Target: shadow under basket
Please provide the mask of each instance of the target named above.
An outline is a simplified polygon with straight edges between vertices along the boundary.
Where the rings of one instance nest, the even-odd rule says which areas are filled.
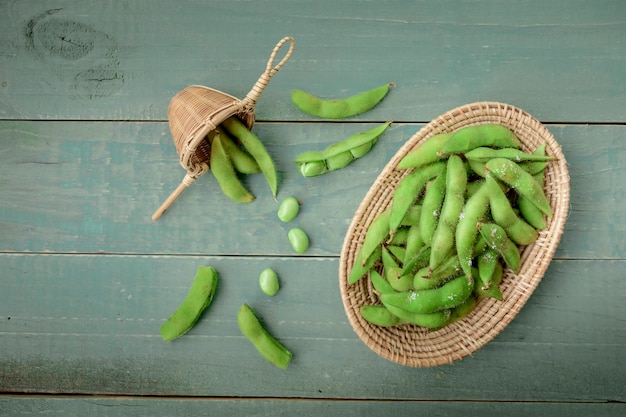
[[[214,130],[225,120],[233,116],[238,117],[250,130],[255,123],[255,106],[258,99],[271,79],[289,59],[295,47],[295,40],[288,36],[280,40],[271,53],[265,70],[244,99],[239,99],[223,92],[207,87],[199,85],[192,85],[179,92],[172,98],[168,107],[168,118],[170,129],[182,167],[186,169],[187,173],[179,185],[152,215],[152,220],[157,220],[182,193],[189,186],[201,175],[209,170],[210,143],[207,139],[208,133]],[[290,44],[287,52],[280,62],[274,66],[274,62],[281,47],[288,42]]]
[[[511,105],[495,102],[477,102],[458,107],[438,117],[423,127],[403,145],[381,172],[357,209],[344,240],[340,256],[339,284],[343,304],[350,323],[358,336],[368,347],[380,356],[398,364],[414,367],[426,367],[448,364],[472,354],[494,338],[514,319],[530,297],[546,272],[561,238],[569,209],[569,175],[565,158],[559,145],[551,134],[540,122],[524,111]],[[515,274],[507,267],[500,286],[503,296],[503,302],[491,298],[483,299],[470,314],[463,319],[437,330],[433,331],[411,324],[391,327],[382,327],[371,324],[361,317],[359,310],[363,304],[381,304],[367,276],[348,286],[349,274],[369,226],[376,216],[390,206],[395,188],[399,182],[411,170],[399,170],[395,167],[405,155],[419,146],[428,138],[440,133],[453,132],[467,126],[481,124],[501,124],[514,132],[520,140],[524,151],[531,152],[542,143],[546,143],[546,153],[556,159],[549,163],[545,171],[544,189],[553,213],[546,228],[539,232],[539,238],[533,243],[522,248],[520,273]]]

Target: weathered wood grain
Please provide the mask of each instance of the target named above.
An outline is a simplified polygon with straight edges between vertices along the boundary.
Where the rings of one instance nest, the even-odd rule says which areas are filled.
[[[269,417],[295,415],[314,417],[318,416],[339,415],[346,417],[404,415],[426,415],[436,417],[460,415],[479,415],[485,417],[493,417],[505,415],[509,417],[525,417],[529,415],[565,415],[573,417],[612,417],[624,415],[625,404],[552,403],[497,402],[491,403],[478,402],[376,401],[343,401],[288,399],[257,399],[253,400],[237,399],[168,399],[113,397],[82,397],[72,398],[40,397],[18,397],[6,396],[0,398],[0,406],[7,417],[18,416],[44,416],[49,417],[73,415],[101,415],[105,412],[108,417],[130,417],[150,415],[218,415],[224,417],[250,415],[261,417]]]
[[[372,124],[280,123],[258,123],[254,129],[275,159],[280,178],[278,201],[274,200],[261,174],[243,178],[258,199],[247,206],[234,203],[222,194],[210,172],[199,178],[156,223],[150,219],[151,214],[181,181],[185,171],[181,167],[166,123],[54,122],[2,121],[0,127],[4,145],[0,150],[0,251],[61,252],[86,252],[251,255],[255,254],[288,256],[294,254],[286,237],[290,226],[299,225],[311,235],[311,247],[307,255],[337,257],[350,221],[361,200],[384,166],[403,143],[419,130],[420,124],[393,124],[368,155],[342,170],[314,178],[303,178],[292,159],[304,150],[320,150],[334,142],[369,128]],[[622,259],[626,249],[623,233],[626,222],[626,186],[622,180],[626,171],[622,137],[626,134],[624,126],[549,125],[567,158],[571,179],[571,211],[557,256],[563,258]],[[289,224],[282,223],[275,217],[280,200],[291,195],[301,200],[302,210],[297,219]]]
[[[537,0],[503,5],[501,1],[492,0],[460,4],[456,1],[292,1],[278,0],[259,2],[223,0],[178,2],[137,0],[110,2],[93,1],[49,0],[34,2],[3,1],[0,7],[0,117],[6,119],[34,119],[165,120],[167,103],[176,92],[191,84],[204,84],[243,98],[264,69],[270,52],[278,40],[289,34],[297,41],[296,53],[271,83],[258,104],[258,116],[264,120],[308,120],[290,104],[289,93],[292,88],[303,88],[327,97],[349,95],[392,80],[398,84],[385,105],[356,119],[361,120],[396,120],[424,122],[459,104],[482,100],[506,101],[530,110],[541,120],[567,122],[625,122],[626,86],[622,80],[626,69],[626,4],[620,0],[551,2]]]
[[[0,335],[4,352],[0,357],[0,391],[34,393],[82,393],[86,394],[324,398],[442,400],[531,401],[624,401],[625,368],[621,358],[626,343],[623,270],[625,261],[555,261],[532,297],[517,317],[502,333],[472,356],[451,365],[419,369],[402,367],[377,356],[358,339],[348,322],[339,296],[336,258],[220,257],[4,254],[0,256]],[[157,329],[184,297],[199,265],[213,265],[221,275],[217,295],[201,321],[185,336],[168,344],[162,341]],[[246,301],[260,314],[268,329],[295,354],[286,372],[265,362],[238,330],[235,311]],[[283,287],[275,298],[264,295],[258,287],[258,273],[267,266],[276,269]]]

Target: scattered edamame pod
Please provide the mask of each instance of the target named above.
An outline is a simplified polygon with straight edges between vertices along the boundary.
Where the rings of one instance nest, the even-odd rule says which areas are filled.
[[[240,141],[244,147],[256,161],[268,184],[274,197],[277,195],[278,183],[276,169],[273,161],[260,139],[253,133],[236,117],[232,116],[221,123],[226,130]]]
[[[292,91],[291,98],[294,105],[303,112],[313,116],[330,119],[339,119],[354,116],[365,112],[376,106],[387,94],[393,83],[388,83],[375,88],[346,98],[328,99],[323,99],[308,92],[302,90],[296,89]]]
[[[277,215],[279,219],[283,222],[290,222],[294,220],[298,215],[300,206],[298,200],[294,197],[285,197],[281,203],[278,209]]]
[[[290,242],[292,247],[296,252],[301,254],[307,251],[309,247],[309,239],[307,235],[301,228],[295,227],[290,229],[288,233],[288,238]]]
[[[340,142],[335,143],[320,152],[316,151],[309,151],[299,154],[293,161],[298,164],[299,171],[302,175],[308,177],[316,176],[343,168],[350,164],[356,159],[363,157],[374,145],[392,122],[389,121],[366,131],[355,134]]]
[[[203,266],[198,268],[192,285],[187,295],[181,304],[160,328],[161,337],[165,341],[171,341],[187,333],[196,323],[200,318],[202,314],[211,303],[216,291],[218,280],[218,275],[216,270],[212,267]]]
[[[292,353],[286,348],[266,330],[250,306],[244,303],[239,309],[237,317],[238,325],[242,334],[250,341],[261,355],[269,362],[281,369],[286,369],[292,357]]]
[[[266,294],[270,296],[276,295],[280,288],[279,280],[277,275],[275,271],[270,268],[266,268],[260,273],[259,278],[259,285],[262,291]]]

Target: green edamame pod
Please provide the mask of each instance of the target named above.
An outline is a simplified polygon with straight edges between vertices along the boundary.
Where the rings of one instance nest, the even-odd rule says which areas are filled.
[[[256,198],[247,190],[238,177],[234,168],[222,145],[221,136],[218,132],[213,138],[211,142],[210,167],[212,172],[224,194],[234,201],[240,203],[247,203],[251,202]]]
[[[402,270],[403,275],[412,273],[416,270],[428,265],[430,258],[431,246],[424,246],[412,257],[404,262]]]
[[[386,306],[394,306],[413,313],[431,313],[452,308],[464,302],[471,294],[473,290],[473,283],[470,283],[467,277],[463,275],[453,279],[437,288],[417,291],[413,291],[391,294],[382,294],[380,297],[381,302]]]
[[[221,143],[226,153],[230,159],[235,170],[243,174],[254,174],[260,172],[260,168],[258,164],[250,154],[239,146],[230,136],[225,130],[220,127],[218,127]]]
[[[466,317],[474,310],[478,303],[477,297],[469,296],[466,301],[459,305],[451,309],[450,317],[446,324],[448,325],[461,320]]]
[[[367,230],[361,247],[356,257],[355,264],[364,265],[366,261],[374,251],[376,249],[384,242],[389,234],[389,223],[390,209],[386,209],[377,215],[370,224]]]
[[[340,142],[335,143],[320,152],[314,151],[308,151],[300,154],[293,160],[298,164],[300,172],[304,176],[315,176],[339,169],[343,168],[348,165],[356,159],[364,156],[368,152],[364,152],[364,147],[366,144],[369,151],[391,124],[391,122],[387,122],[366,131],[355,134]]]
[[[448,320],[451,314],[449,309],[430,313],[417,313],[411,312],[390,304],[385,304],[383,301],[383,304],[388,311],[405,321],[425,328],[434,329],[442,327]]]
[[[430,268],[434,270],[438,266],[444,261],[454,246],[454,240],[456,228],[465,203],[465,196],[467,184],[467,174],[461,158],[457,155],[451,155],[448,160],[446,178],[446,191],[440,217],[434,234],[432,240],[432,247],[430,263]]]
[[[467,126],[453,133],[452,137],[443,144],[440,155],[445,155],[455,153],[464,153],[479,147],[490,147],[501,148],[508,147],[521,149],[521,142],[513,132],[504,126],[497,124],[485,124],[483,125]]]
[[[536,161],[534,162],[523,162],[519,164],[522,168],[530,174],[534,176],[544,171],[548,164],[548,161],[543,162],[541,161]],[[546,157],[546,150],[547,144],[544,142],[534,150],[533,155],[539,156]],[[549,160],[553,160],[556,158],[552,158]]]
[[[481,288],[487,290],[492,284],[492,279],[496,269],[497,265],[500,261],[500,257],[497,251],[491,248],[487,248],[484,252],[477,257],[477,265],[478,275],[482,284]]]
[[[406,248],[407,247],[398,245],[392,244],[386,246],[387,250],[393,255],[395,259],[397,259],[399,264],[401,264],[405,258],[406,256]]]
[[[504,229],[511,240],[519,245],[527,245],[533,242],[538,238],[538,234],[535,228],[524,221],[516,214],[507,197],[501,189],[496,180],[489,174],[486,179],[486,184],[488,188],[491,211],[494,221]]]
[[[551,208],[546,196],[543,191],[543,188],[532,175],[522,169],[519,165],[512,161],[504,158],[494,158],[486,163],[486,167],[493,176],[509,185],[520,195],[526,198],[540,209],[548,217],[552,216]]]
[[[260,139],[243,124],[240,120],[233,116],[225,120],[222,125],[226,130],[240,141],[244,147],[256,161],[270,188],[274,197],[277,195],[278,180],[275,166],[273,161]]]
[[[387,249],[387,247],[382,246],[382,260],[384,271],[384,277],[390,284],[395,291],[403,292],[409,290],[412,284],[412,277],[409,275],[402,275],[401,273],[402,269]]]
[[[192,285],[187,295],[181,304],[160,328],[161,337],[165,341],[171,341],[187,333],[197,322],[200,318],[202,314],[211,303],[216,291],[218,280],[218,275],[216,270],[211,267],[202,266],[198,268]]]
[[[433,136],[427,139],[415,149],[406,154],[399,162],[396,169],[402,169],[415,168],[435,162],[440,159],[439,153],[441,152],[443,144],[453,135],[450,133],[441,133]]]
[[[305,91],[297,89],[292,91],[291,98],[294,105],[303,112],[313,116],[330,119],[339,119],[354,116],[365,112],[376,106],[387,94],[393,83],[388,83],[375,88],[346,98],[334,99],[323,99]]]
[[[452,278],[458,277],[462,272],[460,265],[460,261],[458,256],[455,254],[451,256],[432,272],[428,267],[421,268],[414,276],[413,281],[413,290],[420,290],[436,288],[446,281]]]
[[[237,317],[238,325],[242,334],[247,338],[264,358],[271,363],[281,369],[286,369],[292,357],[292,353],[286,348],[265,329],[258,318],[255,313],[249,305],[244,304],[239,308]]]
[[[518,196],[518,206],[521,216],[530,224],[537,229],[541,230],[547,227],[547,222],[542,211],[527,198],[523,196]],[[531,173],[539,185],[543,188],[545,172],[545,168],[533,174],[533,171],[524,168],[527,172]],[[544,144],[536,149],[535,152],[544,153],[546,145]]]
[[[421,192],[427,182],[438,175],[447,165],[443,162],[436,162],[418,169],[414,170],[401,179],[397,186],[392,198],[391,211],[389,222],[390,231],[394,232],[400,225],[408,210]]]
[[[421,216],[422,206],[421,204],[414,204],[409,207],[406,214],[401,223],[401,226],[406,226],[410,227],[415,225],[419,225]]]
[[[503,295],[501,291],[499,286],[503,277],[503,266],[501,262],[499,262],[495,265],[495,269],[491,278],[491,284],[488,288],[484,288],[480,285],[476,285],[474,291],[479,301],[485,298],[490,297],[495,299],[499,301],[503,301]]]
[[[516,273],[519,273],[520,263],[520,254],[518,249],[514,242],[509,239],[504,229],[495,223],[479,223],[478,227],[481,234],[487,242],[488,246],[497,251],[504,260],[507,265]]]
[[[387,293],[392,293],[396,292],[389,282],[379,273],[375,269],[371,269],[369,275],[371,281],[375,291],[376,291],[380,294]]]
[[[424,197],[420,219],[420,230],[422,241],[427,245],[431,245],[433,236],[435,232],[441,213],[446,187],[446,178],[447,168],[444,168],[440,174],[428,185],[424,193]]]
[[[403,266],[410,262],[412,258],[420,252],[425,245],[421,238],[420,227],[419,222],[409,228],[407,239],[404,256],[402,259]]]
[[[405,324],[409,321],[404,320],[397,316],[391,313],[386,307],[379,305],[364,305],[360,307],[360,313],[364,320],[372,324],[383,327],[389,327]]]
[[[496,158],[505,158],[516,162],[531,161],[538,162],[536,161],[544,162],[554,160],[554,158],[546,155],[530,154],[519,149],[511,148],[506,148],[496,149],[488,147],[478,147],[469,151],[464,154],[466,159],[485,163],[491,159]]]
[[[377,262],[381,259],[382,253],[382,247],[378,245],[373,251],[362,263],[357,258],[356,262],[352,266],[348,280],[348,284],[353,284],[363,277],[373,266]]]

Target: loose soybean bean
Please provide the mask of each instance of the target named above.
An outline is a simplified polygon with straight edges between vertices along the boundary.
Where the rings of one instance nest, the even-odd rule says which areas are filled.
[[[241,332],[253,345],[264,358],[271,363],[281,369],[286,369],[292,357],[292,353],[285,347],[266,330],[250,306],[244,303],[238,311],[237,320]]]
[[[301,228],[295,227],[290,229],[288,233],[288,238],[293,248],[296,252],[300,254],[304,253],[308,250],[309,246],[309,239],[307,234]]]
[[[217,272],[214,268],[202,266],[198,268],[192,285],[187,295],[181,304],[160,328],[161,337],[165,341],[171,341],[187,333],[196,323],[200,318],[202,314],[211,303],[216,291],[218,280],[218,276]]]
[[[270,296],[276,295],[279,290],[280,286],[278,277],[275,271],[270,268],[266,268],[260,273],[259,280],[259,285],[262,291],[266,294]]]
[[[298,200],[294,197],[286,197],[281,203],[278,210],[277,215],[279,219],[283,222],[290,222],[294,220],[297,216],[299,212],[299,208],[300,206]]]
[[[339,119],[354,116],[365,112],[376,106],[387,94],[393,83],[388,83],[375,88],[346,98],[332,99],[323,99],[308,92],[296,89],[292,91],[291,98],[294,105],[303,112],[313,116],[330,119]]]

